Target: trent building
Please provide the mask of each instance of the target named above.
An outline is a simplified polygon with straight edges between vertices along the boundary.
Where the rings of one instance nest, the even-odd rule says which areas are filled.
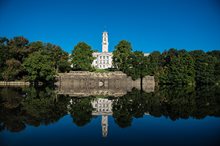
[[[102,69],[111,68],[112,66],[112,52],[108,52],[108,48],[109,44],[108,39],[108,32],[104,31],[106,32],[103,32],[102,37],[102,52],[95,52],[93,53],[93,57],[95,57],[95,59],[93,61],[92,65],[96,68]]]
[[[95,58],[92,63],[92,66],[96,67],[94,68],[103,69],[111,68],[113,67],[112,62],[113,55],[112,52],[108,52],[108,48],[109,44],[108,39],[108,32],[104,31],[102,35],[102,52],[95,52],[92,54]],[[148,56],[150,54],[148,53],[144,53],[144,56]]]

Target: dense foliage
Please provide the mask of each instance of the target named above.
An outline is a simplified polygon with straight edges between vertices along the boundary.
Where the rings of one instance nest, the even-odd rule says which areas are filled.
[[[215,78],[214,74],[215,70],[216,58],[208,54],[201,50],[194,50],[196,51],[191,51],[190,53],[193,58],[195,62],[195,69],[196,75],[195,79],[198,85],[199,84],[210,84],[215,82]]]
[[[51,59],[48,55],[43,54],[42,52],[38,51],[33,53],[24,61],[23,65],[28,74],[28,80],[36,83],[37,82],[39,81],[44,82],[53,81],[55,76],[55,68],[53,67],[54,65]]]
[[[143,77],[147,75],[153,75],[157,83],[162,84],[181,84],[185,85],[206,84],[219,84],[220,80],[220,51],[214,50],[216,51],[212,51],[205,53],[204,51],[198,50],[193,51],[189,52],[185,50],[170,49],[161,53],[157,51],[152,52],[149,56],[144,56],[144,53],[139,51],[132,52],[132,48],[130,43],[124,40],[123,40],[116,46],[113,52],[113,65],[116,69],[121,71],[132,77],[134,79],[140,78],[142,82]]]
[[[115,46],[115,50],[113,52],[113,66],[117,69],[124,72],[128,69],[129,65],[128,63],[128,59],[132,52],[131,53],[132,49],[131,45],[128,41],[124,40],[121,40],[123,41],[120,41],[118,45]]]
[[[166,51],[162,53],[161,61],[160,64],[161,62],[162,71],[159,77],[159,79],[160,83],[167,84],[194,84],[195,82],[195,76],[194,61],[193,59],[187,51],[183,50],[170,49],[170,50],[166,52]]]
[[[152,52],[149,56],[145,56],[143,52],[139,51],[132,52],[132,48],[131,43],[125,40],[121,40],[115,47],[113,54],[113,70],[118,70],[123,72],[132,77],[132,79],[142,78],[147,75],[153,75],[157,83],[162,84],[185,84],[189,85],[202,84],[220,84],[220,51],[216,50],[207,52],[207,53],[201,50],[188,51],[184,50],[170,49],[161,53],[157,51]],[[36,82],[40,81],[45,82],[51,82],[54,78],[55,72],[68,72],[71,70],[92,71],[96,70],[92,67],[92,63],[95,58],[92,56],[93,50],[89,45],[83,42],[78,43],[74,48],[71,55],[65,52],[58,46],[48,43],[44,43],[39,41],[30,43],[26,38],[20,36],[9,39],[4,37],[0,39],[0,80],[10,81],[17,80],[27,80],[32,82]]]
[[[128,67],[125,71],[128,75],[132,77],[132,79],[134,79],[143,78],[146,74],[147,76],[147,58],[148,57],[144,56],[144,53],[139,51],[134,51],[136,52],[132,52],[129,56],[127,61]]]
[[[70,66],[68,53],[64,52],[60,47],[49,43],[44,43],[39,41],[30,43],[25,37],[19,36],[20,37],[15,37],[11,39],[4,38],[0,38],[0,80],[11,81],[15,80],[19,80],[38,81],[43,81],[45,82],[53,80],[55,74],[54,69],[57,72],[66,72],[71,70]]]
[[[217,78],[218,76],[214,74],[216,73],[217,75],[217,59],[215,56],[209,55],[206,53],[200,50],[190,51],[192,52],[188,52],[185,50],[181,50],[171,49],[167,51],[164,51],[161,55],[157,56],[156,57],[157,62],[155,66],[156,66],[152,71],[158,73],[154,74],[159,80],[158,80],[160,84],[186,84],[190,85],[195,84],[212,84],[220,82]],[[152,58],[151,54],[148,58]]]
[[[89,45],[83,42],[81,42],[79,43],[75,46],[73,51],[72,52],[71,60],[72,64],[73,70],[92,71],[93,69],[91,65],[94,59],[95,59],[92,55],[93,51]]]
[[[214,71],[215,81],[216,82],[220,84],[220,51],[218,50],[213,50],[215,51],[211,51],[207,52],[207,54],[212,56],[216,58],[215,66],[214,69],[215,67]]]
[[[91,97],[82,98],[74,97],[70,100],[72,101],[70,107],[70,112],[73,119],[73,121],[77,126],[81,126],[80,127],[85,125],[91,121],[93,117],[92,114],[93,108],[91,102],[91,100],[95,97],[89,96]]]

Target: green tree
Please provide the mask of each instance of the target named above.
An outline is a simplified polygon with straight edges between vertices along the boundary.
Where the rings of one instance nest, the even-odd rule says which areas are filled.
[[[212,56],[205,53],[204,51],[200,50],[194,50],[196,51],[191,51],[190,53],[193,58],[195,62],[195,69],[196,75],[195,79],[197,84],[213,84],[215,81],[215,75],[214,77],[215,68],[216,58]]]
[[[117,69],[123,72],[125,72],[127,70],[128,66],[129,66],[127,60],[128,62],[128,59],[132,52],[131,53],[132,49],[131,44],[127,41],[125,40],[121,40],[123,41],[120,41],[118,45],[115,46],[115,50],[113,52],[113,66]]]
[[[215,72],[214,70],[215,82],[219,84],[220,84],[220,51],[218,50],[215,50],[207,52],[208,55],[212,55],[210,56],[216,57],[217,60],[215,64]]]
[[[72,62],[73,70],[77,70],[88,71],[94,70],[93,69],[91,65],[94,59],[95,59],[92,55],[93,51],[89,45],[83,42],[81,42],[79,43],[75,46],[73,51],[72,52],[71,60]]]
[[[149,61],[148,67],[148,71],[150,75],[155,75],[159,67],[161,60],[161,53],[159,51],[155,51],[151,53],[150,53],[148,57],[148,63]]]
[[[4,55],[3,57],[5,60],[4,66],[2,70],[4,70],[2,74],[2,76],[4,79],[5,80],[19,80],[23,78],[21,77],[25,75],[25,74],[24,70],[21,65],[26,57],[33,52],[32,48],[29,47],[29,41],[25,38],[21,36],[17,36],[19,37],[15,37],[9,40],[6,38],[1,39],[1,47],[3,43],[4,45]]]
[[[2,76],[5,81],[9,81],[19,79],[21,79],[21,75],[19,75],[22,71],[23,69],[21,65],[20,61],[14,59],[10,59],[6,61],[7,68],[6,68],[2,74]]]
[[[50,44],[52,43],[48,43],[44,45],[41,49],[45,54],[50,56],[51,57],[51,61],[52,61],[56,70],[56,72],[67,72],[71,70],[69,59],[69,56],[67,52],[66,54],[66,52],[62,50],[62,48],[56,45]]]
[[[2,74],[6,67],[6,61],[9,57],[8,58],[9,52],[7,45],[8,39],[5,37],[1,37],[0,40],[0,81],[2,78]]]
[[[40,51],[32,53],[24,62],[23,65],[25,70],[27,71],[28,75],[28,80],[35,83],[40,82],[38,81],[45,82],[49,82],[54,80],[55,74],[55,70],[53,66],[54,66],[53,62],[51,60],[50,56],[41,53],[43,52]]]
[[[28,56],[33,53],[40,50],[42,55],[45,55],[50,57],[50,61],[54,65],[50,66],[54,68],[58,72],[67,72],[71,70],[69,58],[69,54],[64,51],[58,46],[48,43],[44,43],[40,41],[28,43],[30,42],[25,38],[21,36],[19,36],[13,38],[9,40],[8,39],[4,37],[0,38],[0,80],[4,79],[5,80],[19,80],[23,77],[27,76],[27,72],[21,66]]]
[[[161,53],[159,51],[155,51],[151,53],[150,54],[147,58],[148,62],[147,60],[147,67],[148,73],[149,75],[153,75],[155,78],[155,80],[158,84],[159,80],[159,76],[161,72],[162,69],[161,64]]]
[[[166,50],[162,55],[162,61],[161,63],[163,67],[163,69],[160,76],[160,83],[165,84],[194,84],[195,80],[194,60],[193,59],[187,51],[183,50],[170,49],[167,53]]]
[[[69,59],[69,54],[62,50],[62,48],[56,45],[49,43],[44,44],[43,42],[39,41],[35,42],[30,43],[28,47],[34,52],[35,51],[42,51],[43,54],[50,56],[51,60],[52,61],[57,72],[67,72],[71,70]]]
[[[17,36],[19,37],[14,37],[14,38],[9,40],[7,44],[11,55],[11,58],[13,58],[21,62],[23,62],[26,57],[33,51],[28,47],[29,41],[27,39],[21,36]]]
[[[28,44],[29,51],[30,50],[32,50],[28,53],[30,54],[37,51],[43,50],[44,46],[44,43],[40,41],[35,41],[37,42],[32,42]]]
[[[127,63],[128,63],[128,67],[125,73],[127,73],[127,75],[131,76],[133,80],[140,78],[141,80],[140,85],[141,83],[141,90],[142,88],[143,77],[147,75],[148,72],[147,67],[147,61],[148,61],[146,56],[144,56],[144,53],[139,51],[136,51],[132,53],[131,54],[128,58]]]

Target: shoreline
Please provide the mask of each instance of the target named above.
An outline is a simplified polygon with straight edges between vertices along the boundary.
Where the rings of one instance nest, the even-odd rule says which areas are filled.
[[[0,86],[29,86],[30,84],[30,82],[22,81],[0,81]]]

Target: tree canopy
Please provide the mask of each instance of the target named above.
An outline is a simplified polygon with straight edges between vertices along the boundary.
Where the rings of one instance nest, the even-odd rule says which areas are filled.
[[[211,84],[215,82],[215,78],[214,74],[215,70],[216,58],[208,54],[201,50],[194,50],[196,51],[191,51],[190,53],[193,58],[195,62],[195,72],[196,74],[195,79],[197,84]]]
[[[147,58],[148,57],[144,56],[144,53],[139,51],[136,51],[132,53],[131,54],[128,58],[128,67],[126,71],[128,75],[129,75],[133,78],[131,79],[136,79],[144,77],[147,73]]]
[[[93,60],[95,59],[92,55],[93,51],[89,45],[84,42],[81,42],[79,43],[75,46],[73,51],[72,52],[71,60],[72,64],[73,70],[92,71],[93,70],[92,65]]]
[[[30,56],[33,57],[33,53],[37,52],[41,52],[40,54],[44,56],[42,57],[47,59],[49,58],[51,59],[47,60],[51,62],[49,69],[53,68],[58,72],[67,72],[71,70],[69,59],[69,55],[58,46],[50,43],[44,43],[40,41],[33,42],[29,42],[28,39],[27,39],[22,36],[18,36],[11,39],[9,39],[5,37],[0,38],[0,80],[10,81],[17,80],[25,80],[30,74],[30,72],[27,72],[26,68],[24,68],[24,63]],[[36,66],[36,62],[31,62],[33,63],[32,67]],[[35,80],[31,77],[28,77],[29,80]],[[48,77],[43,80],[48,81]],[[41,74],[41,79],[43,82],[42,77],[43,77]],[[31,61],[30,58],[29,61]],[[45,61],[45,59],[44,60],[41,61]],[[53,74],[53,72],[50,73]]]
[[[162,84],[186,84],[190,85],[199,84],[220,84],[220,50],[215,50],[207,52],[200,50],[189,51],[183,50],[179,50],[172,48],[161,53],[157,51],[152,52],[149,56],[145,56],[143,52],[139,51],[133,52],[131,43],[125,40],[121,40],[115,47],[112,60],[114,69],[125,73],[133,79],[142,78],[147,75],[153,75],[157,83]],[[53,80],[51,75],[55,75],[54,70],[56,73],[63,72],[68,72],[71,70],[90,71],[94,71],[94,67],[92,67],[92,63],[95,58],[92,55],[94,51],[89,45],[84,42],[80,42],[74,47],[71,56],[60,47],[54,44],[41,42],[42,41],[31,42],[23,36],[18,36],[11,39],[4,37],[0,37],[0,80],[10,81],[17,80],[41,81],[45,81]],[[42,66],[42,62],[46,63]],[[33,58],[36,61],[32,61]],[[34,53],[36,57],[33,56]]]
[[[215,50],[205,53],[204,51],[198,50],[193,51],[189,52],[183,49],[179,50],[172,48],[167,51],[161,53],[157,51],[152,52],[149,56],[144,56],[144,53],[139,51],[132,52],[131,44],[124,40],[119,42],[119,44],[115,46],[115,50],[113,52],[113,65],[116,69],[125,73],[129,76],[131,76],[134,80],[138,78],[142,79],[145,75],[151,75],[155,76],[156,82],[160,84],[179,84],[184,85],[207,84],[219,84],[220,82],[220,51]]]
[[[32,53],[26,60],[25,60],[23,64],[25,71],[27,71],[28,75],[28,80],[32,82],[40,82],[38,81],[45,82],[49,82],[54,80],[55,76],[55,68],[53,67],[54,65],[49,56],[42,54],[42,52],[40,51]]]
[[[113,52],[113,66],[117,69],[124,72],[127,70],[128,66],[128,59],[132,52],[131,53],[132,49],[130,42],[126,41],[127,40],[123,40],[119,42],[120,43],[115,46],[115,50]]]
[[[194,61],[193,59],[187,51],[183,50],[170,49],[169,51],[166,51],[162,53],[162,57],[161,64],[163,69],[162,70],[160,78],[160,83],[167,84],[194,84],[195,72],[194,65]]]

